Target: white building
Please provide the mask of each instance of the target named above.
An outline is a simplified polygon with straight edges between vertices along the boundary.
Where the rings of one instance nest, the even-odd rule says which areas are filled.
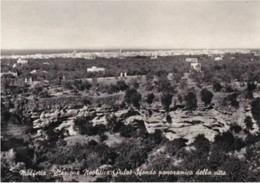
[[[85,54],[84,59],[90,60],[92,60],[96,59],[96,55],[94,54],[90,54],[92,55],[86,55]]]
[[[87,68],[87,72],[104,72],[105,70],[105,68],[98,67],[94,66],[91,67],[93,68]]]
[[[158,57],[158,55],[157,54],[153,54],[151,57],[151,59],[157,59]]]
[[[20,57],[17,61],[17,64],[28,64],[28,61],[26,60],[22,60]]]
[[[174,78],[173,73],[168,73],[167,78],[169,80],[173,80]]]
[[[32,77],[28,78],[25,78],[25,83],[30,84],[34,83],[33,82]]]
[[[127,72],[121,72],[120,75],[120,77],[127,77]]]
[[[191,67],[192,69],[197,71],[200,72],[201,72],[201,63],[191,63]]]
[[[198,58],[186,58],[186,62],[193,63],[198,63]]]
[[[222,59],[222,57],[215,57],[215,59],[213,60],[217,61],[221,61]]]
[[[34,74],[38,71],[34,70],[33,70],[29,73]]]

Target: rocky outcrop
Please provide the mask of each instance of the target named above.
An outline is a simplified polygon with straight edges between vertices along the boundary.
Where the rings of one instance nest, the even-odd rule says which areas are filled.
[[[126,109],[115,111],[110,111],[113,109],[101,108],[103,107],[95,108],[90,108],[86,106],[80,109],[66,109],[56,110],[49,112],[42,112],[33,122],[33,128],[37,129],[41,129],[53,123],[63,121],[55,130],[60,131],[64,129],[66,130],[68,136],[79,135],[74,129],[74,120],[79,117],[84,117],[91,116],[91,121],[94,126],[102,124],[107,125],[108,121],[106,120],[112,117],[110,116],[115,116],[118,121],[122,121],[126,125],[134,125],[143,121],[148,132],[153,134],[156,129],[160,129],[165,135],[168,139],[172,140],[178,138],[184,138],[188,140],[188,144],[193,142],[193,141],[197,135],[202,134],[210,141],[214,141],[215,136],[228,130],[233,122],[231,118],[233,116],[235,120],[241,116],[237,113],[231,114],[225,114],[213,109],[209,110],[188,112],[187,111],[177,110],[167,113],[164,111],[152,110],[152,113],[149,114],[141,110],[133,109]],[[240,118],[237,122],[242,123]],[[168,120],[166,120],[166,116],[168,116]],[[34,118],[36,116],[34,112]],[[242,111],[237,111],[240,113]],[[244,126],[240,124],[242,127]]]

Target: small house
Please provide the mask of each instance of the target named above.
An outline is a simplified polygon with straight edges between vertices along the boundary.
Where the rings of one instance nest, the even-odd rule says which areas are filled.
[[[198,63],[198,58],[186,58],[186,62],[193,63]]]
[[[87,68],[87,72],[104,72],[105,70],[105,68],[100,67],[92,66],[92,68]]]
[[[28,61],[26,60],[22,60],[20,57],[17,61],[17,64],[28,64]]]

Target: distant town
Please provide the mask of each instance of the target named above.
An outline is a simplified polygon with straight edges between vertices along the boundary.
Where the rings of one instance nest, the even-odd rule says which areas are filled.
[[[220,57],[215,59],[221,59],[221,55],[222,56],[226,53],[240,53],[245,54],[250,53],[254,54],[259,57],[260,53],[260,50],[254,49],[256,50],[244,49],[193,49],[195,50],[189,49],[165,50],[151,51],[131,51],[119,49],[117,50],[105,51],[93,51],[89,52],[85,51],[86,52],[78,51],[74,51],[66,53],[48,54],[43,54],[39,53],[35,54],[11,55],[2,55],[1,58],[4,59],[16,59],[20,58],[27,59],[35,59],[56,58],[83,58],[89,60],[95,59],[96,57],[107,58],[120,58],[122,59],[126,57],[132,57],[141,56],[150,57],[153,59],[155,59],[159,57],[169,56],[180,55],[199,55],[203,54],[210,55],[219,55]]]

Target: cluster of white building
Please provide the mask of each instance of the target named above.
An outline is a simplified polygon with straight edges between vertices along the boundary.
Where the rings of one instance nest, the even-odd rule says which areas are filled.
[[[186,58],[186,62],[189,62],[192,70],[197,70],[195,71],[201,72],[201,63],[198,62],[198,58]]]
[[[152,58],[150,59],[155,59],[158,57],[170,56],[177,55],[198,55],[202,54],[213,55],[223,55],[226,53],[239,53],[246,54],[251,52],[250,50],[238,49],[231,49],[233,50],[227,49],[196,49],[192,50],[182,49],[177,49],[173,50],[155,50],[157,51],[152,50],[130,51],[107,51],[85,52],[77,52],[75,51],[67,53],[47,54],[20,55],[2,56],[1,57],[1,58],[10,59],[16,59],[20,58],[22,63],[23,61],[22,59],[38,59],[59,58],[83,58],[89,60],[93,60],[97,58],[95,57],[110,58],[116,58],[123,59],[127,57],[143,56],[150,57]]]

